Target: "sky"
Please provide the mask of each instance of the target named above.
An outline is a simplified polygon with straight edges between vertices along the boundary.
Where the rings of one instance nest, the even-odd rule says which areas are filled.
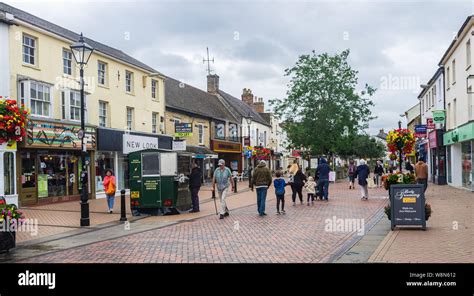
[[[360,90],[366,83],[378,89],[372,99],[375,104],[371,111],[378,118],[370,122],[368,132],[374,136],[382,128],[386,130],[396,127],[399,120],[406,122],[400,115],[418,102],[417,97],[421,90],[419,84],[425,84],[435,73],[441,58],[464,21],[474,11],[474,0],[455,0],[397,1],[389,0],[321,1],[317,0],[299,1],[229,0],[214,1],[128,0],[108,1],[38,1],[4,0],[2,1],[75,32],[83,32],[85,36],[123,51],[164,74],[206,91],[207,64],[202,63],[208,46],[210,54],[212,73],[220,75],[220,88],[240,99],[243,88],[250,88],[255,96],[264,98],[266,109],[271,109],[268,99],[285,99],[289,80],[284,74],[284,70],[294,65],[300,55],[316,52],[334,54],[350,48],[349,63],[359,74]]]

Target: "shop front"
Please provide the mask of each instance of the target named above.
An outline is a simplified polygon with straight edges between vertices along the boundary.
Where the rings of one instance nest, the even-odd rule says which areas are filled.
[[[207,182],[207,183],[211,182],[212,178],[212,174],[214,169],[214,161],[218,158],[218,154],[212,151],[206,147],[201,146],[197,146],[187,145],[185,151],[191,153],[193,161],[199,166],[202,172],[203,176],[203,182]]]
[[[242,170],[242,144],[237,142],[232,142],[215,140],[211,140],[211,146],[213,151],[218,154],[218,159],[224,159],[227,167],[229,167],[232,171],[236,171],[241,174]],[[217,159],[215,159],[213,168],[217,168]]]
[[[20,206],[37,205],[64,201],[79,200],[83,189],[80,180],[81,168],[81,141],[78,136],[80,129],[79,125],[61,123],[56,121],[30,120],[27,127],[27,136],[19,145],[17,155],[17,180]],[[88,165],[94,157],[96,145],[96,130],[92,127],[86,127],[84,139],[87,151],[85,159]],[[90,198],[95,198],[95,193],[92,189],[95,185],[89,168],[88,192]]]
[[[447,185],[446,174],[446,150],[443,144],[443,130],[438,129],[433,131],[428,134],[429,147],[430,151],[430,171],[432,178],[432,183],[439,185]]]
[[[3,178],[0,179],[0,196],[5,197],[7,204],[13,204],[18,205],[18,198],[16,180],[16,158],[17,144],[14,140],[12,142],[0,144],[0,171],[3,175]]]
[[[98,198],[105,198],[103,182],[107,168],[113,171],[116,178],[118,192],[122,189],[129,189],[129,168],[128,153],[145,149],[157,149],[172,150],[172,137],[160,135],[156,135],[137,133],[126,133],[122,130],[118,130],[106,128],[97,128],[97,151],[94,160],[94,165],[95,169],[94,176],[95,191]]]
[[[447,181],[450,185],[462,187],[470,190],[474,190],[474,186],[473,182],[474,178],[474,172],[472,166],[474,138],[474,123],[469,123],[444,134],[443,139],[447,149]]]

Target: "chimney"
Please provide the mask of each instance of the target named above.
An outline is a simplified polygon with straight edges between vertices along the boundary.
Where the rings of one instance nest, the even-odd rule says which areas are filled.
[[[255,110],[259,113],[264,113],[264,105],[263,98],[261,97],[256,97],[256,101],[253,103],[254,107]]]
[[[254,105],[253,104],[253,101],[254,97],[251,89],[244,88],[243,91],[242,95],[241,97],[243,102],[244,102],[250,106]]]
[[[210,93],[217,93],[217,92],[219,89],[219,76],[215,74],[211,75],[208,75],[207,78],[207,91]]]

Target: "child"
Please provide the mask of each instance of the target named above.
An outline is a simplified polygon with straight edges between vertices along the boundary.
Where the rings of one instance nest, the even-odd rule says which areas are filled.
[[[280,201],[281,203],[281,213],[285,214],[284,206],[285,204],[284,196],[285,194],[285,187],[289,184],[281,177],[282,175],[281,171],[277,171],[276,174],[276,178],[274,181],[275,192],[277,200],[277,214],[280,214]]]
[[[315,183],[313,177],[309,177],[308,180],[304,186],[308,193],[307,194],[307,204],[309,207],[310,203],[310,198],[312,204],[314,203],[316,187],[316,181]]]

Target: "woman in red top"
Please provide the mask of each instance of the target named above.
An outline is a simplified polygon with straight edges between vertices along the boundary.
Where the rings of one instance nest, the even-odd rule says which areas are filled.
[[[106,195],[108,206],[108,211],[111,215],[113,213],[113,209],[115,197],[116,185],[116,181],[114,175],[113,177],[113,172],[111,169],[107,169],[105,173],[107,174],[104,178],[103,182],[104,190]]]

